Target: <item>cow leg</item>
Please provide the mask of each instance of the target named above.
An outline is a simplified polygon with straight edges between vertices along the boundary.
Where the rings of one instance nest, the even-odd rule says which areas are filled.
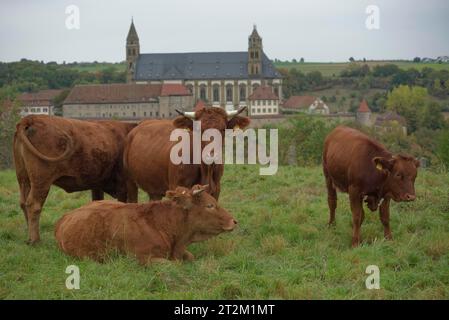
[[[102,190],[98,189],[92,189],[91,191],[92,201],[94,201],[103,200],[104,198],[104,192]]]
[[[138,201],[138,188],[136,184],[132,181],[128,179],[126,183],[127,189],[127,197],[126,202],[131,203],[137,203]]]
[[[40,239],[39,230],[39,223],[41,211],[49,191],[51,184],[40,184],[38,185],[31,183],[31,188],[28,196],[26,202],[26,208],[28,219],[28,230],[29,236],[28,243],[33,244],[37,243]]]
[[[31,188],[30,183],[28,179],[24,180],[22,180],[19,182],[20,194],[20,206],[24,214],[25,220],[28,227],[28,218],[26,206],[26,200],[29,194]]]
[[[392,236],[390,226],[390,214],[389,209],[390,203],[390,199],[384,199],[384,200],[380,206],[379,211],[381,223],[383,224],[384,228],[384,237],[389,240],[392,240]]]
[[[337,205],[337,196],[336,189],[335,189],[331,180],[329,177],[326,177],[326,182],[328,197],[328,203],[330,214],[329,222],[329,226],[334,225],[336,224],[335,219],[335,213]]]
[[[352,247],[357,247],[360,243],[360,232],[363,213],[363,200],[360,194],[357,190],[353,188],[349,188],[349,195],[352,214],[352,220],[353,224],[352,226],[353,230],[352,241]]]

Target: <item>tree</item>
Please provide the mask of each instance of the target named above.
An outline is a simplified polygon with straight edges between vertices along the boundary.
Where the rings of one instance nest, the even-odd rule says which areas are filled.
[[[303,57],[301,57],[300,62],[300,63],[304,63],[305,61]]]
[[[354,62],[356,60],[352,57],[350,57],[349,60],[350,62]]]
[[[387,109],[395,112],[403,116],[407,121],[407,130],[411,133],[415,131],[418,127],[418,119],[425,113],[428,96],[427,89],[419,86],[410,87],[405,85],[400,85],[388,94],[386,104]]]
[[[67,89],[67,90],[62,91],[60,94],[53,99],[54,111],[54,115],[59,116],[63,116],[63,111],[62,109],[63,103],[66,98],[70,92],[71,91]]]
[[[413,60],[413,62],[418,63],[420,63],[421,62],[421,58],[419,57],[415,57]]]
[[[18,101],[13,101],[4,99],[6,100],[0,100],[0,168],[3,169],[8,168],[12,168],[13,166],[12,144],[15,131],[16,124],[20,119],[19,113],[20,107]]]

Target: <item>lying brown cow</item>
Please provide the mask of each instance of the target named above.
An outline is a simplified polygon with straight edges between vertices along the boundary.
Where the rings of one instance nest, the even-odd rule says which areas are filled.
[[[353,227],[352,246],[358,246],[360,242],[360,229],[364,219],[363,200],[365,199],[371,211],[375,211],[379,206],[380,219],[384,227],[384,234],[387,239],[392,239],[389,221],[389,211],[390,199],[397,201],[412,201],[416,199],[414,185],[419,165],[419,161],[408,155],[393,155],[383,146],[359,131],[344,126],[340,126],[333,130],[327,137],[325,141],[323,156],[323,169],[326,180],[328,195],[328,203],[330,211],[330,217],[329,224],[335,224],[335,212],[337,204],[337,197],[336,190],[349,193],[350,202],[353,219]]]
[[[238,111],[228,112],[216,107],[206,107],[195,112],[184,112],[183,115],[171,121],[167,120],[152,120],[144,121],[131,131],[128,136],[124,156],[124,164],[130,179],[128,188],[129,192],[128,202],[137,202],[137,186],[146,191],[151,199],[159,199],[163,197],[166,191],[179,186],[191,187],[196,184],[208,184],[211,190],[211,195],[218,199],[220,191],[220,180],[224,170],[224,165],[212,163],[208,165],[203,162],[199,164],[173,164],[170,159],[170,151],[177,142],[170,141],[170,135],[172,131],[178,128],[190,130],[190,136],[192,137],[193,120],[201,121],[201,133],[210,128],[214,128],[220,131],[224,140],[225,129],[232,129],[236,127],[243,129],[249,125],[249,118],[237,115],[245,109],[243,108]],[[202,149],[206,143],[202,142]]]
[[[175,191],[168,191],[166,195],[168,200],[150,202],[143,204],[127,204],[114,201],[96,201],[67,213],[56,223],[55,236],[61,250],[72,256],[83,258],[88,257],[101,262],[111,250],[135,256],[141,264],[146,264],[167,259],[174,260],[193,260],[193,255],[185,249],[191,243],[205,240],[226,231],[232,231],[237,223],[227,211],[219,206],[214,198],[204,191],[208,186],[195,185],[192,189],[177,187]]]
[[[104,192],[125,202],[127,193],[122,161],[125,137],[136,124],[123,123],[116,121],[80,121],[42,115],[37,116],[33,115],[24,118],[17,124],[13,149],[16,173],[20,189],[20,205],[24,213],[28,225],[29,243],[39,242],[39,219],[42,208],[52,184],[59,186],[67,192],[86,190],[92,190],[92,199],[101,201]]]

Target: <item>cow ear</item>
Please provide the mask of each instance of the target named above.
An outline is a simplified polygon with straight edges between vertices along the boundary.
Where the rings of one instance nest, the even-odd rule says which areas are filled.
[[[172,191],[170,191],[170,190],[166,192],[166,197],[171,200],[175,202],[178,205],[187,210],[187,209],[191,208],[192,204],[191,197],[187,191],[185,190],[181,191],[177,189],[178,190]]]
[[[179,116],[173,120],[173,124],[176,128],[192,130],[193,126],[193,122],[190,118],[183,116]]]
[[[236,129],[238,128],[243,129],[247,127],[250,123],[250,119],[248,117],[236,116],[235,116],[228,121],[227,126],[228,129]]]
[[[413,161],[416,168],[418,169],[420,166],[420,161],[418,159],[414,159]]]
[[[374,166],[375,164],[376,169],[381,170],[386,170],[391,171],[393,168],[395,161],[395,159],[389,159],[391,160],[381,157],[374,157],[373,160]]]

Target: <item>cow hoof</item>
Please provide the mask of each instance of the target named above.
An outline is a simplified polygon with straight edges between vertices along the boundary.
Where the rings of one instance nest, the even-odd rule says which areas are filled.
[[[40,241],[39,239],[35,240],[31,240],[29,239],[25,241],[26,244],[32,246],[33,246],[37,245]]]
[[[191,253],[187,251],[185,251],[183,255],[183,260],[188,261],[193,261],[194,259],[194,255]]]

